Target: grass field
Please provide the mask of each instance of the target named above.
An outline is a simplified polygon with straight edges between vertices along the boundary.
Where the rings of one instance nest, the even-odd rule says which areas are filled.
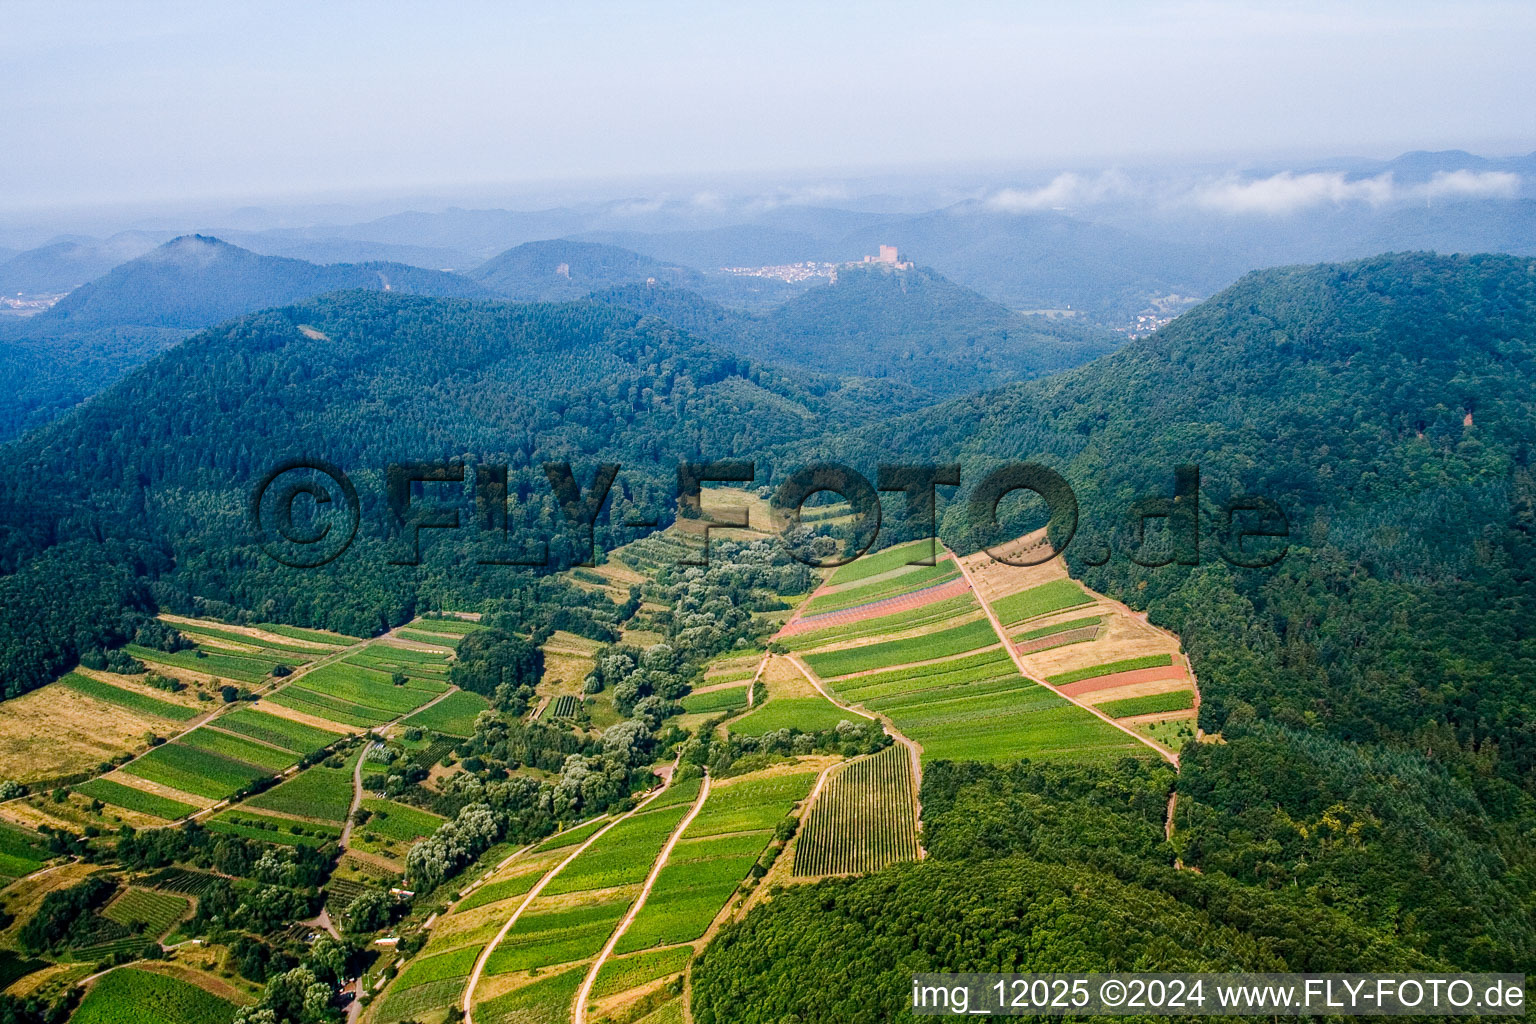
[[[1004,625],[1010,625],[1038,616],[1093,602],[1093,597],[1074,581],[1069,579],[1058,579],[1027,589],[992,602],[993,611]]]
[[[931,633],[856,647],[803,655],[804,661],[822,678],[836,677],[850,673],[945,657],[999,643],[988,620],[980,619],[960,626]]]
[[[834,728],[841,720],[852,720],[859,717],[841,709],[820,696],[806,697],[775,697],[741,718],[730,723],[730,731],[739,735],[756,736],[782,729],[797,729],[803,732],[817,732]]]
[[[123,687],[118,687],[72,672],[60,679],[61,684],[89,697],[119,706],[137,714],[155,717],[177,722],[190,720],[199,714],[196,709],[151,697]]]
[[[215,800],[222,799],[269,773],[245,763],[174,740],[155,748],[121,769],[126,773],[185,792]]]
[[[340,735],[285,718],[249,708],[243,708],[221,716],[211,723],[221,730],[237,733],[252,739],[279,746],[300,754],[306,754],[323,748],[339,739]]]
[[[131,787],[109,779],[97,778],[75,786],[74,791],[111,805],[169,820],[175,820],[192,813],[198,808],[188,804]]]
[[[919,847],[913,808],[914,781],[907,749],[895,743],[884,750],[844,766],[832,775],[805,819],[796,840],[793,869],[795,877],[874,872],[895,862],[918,859]]]
[[[246,801],[246,806],[292,815],[338,822],[344,821],[350,807],[352,792],[352,772],[347,769],[335,769],[316,764],[277,786]]]
[[[1051,684],[1059,686],[1087,679],[1123,672],[1155,667],[1169,666],[1173,663],[1171,654],[1157,654],[1126,659],[1077,669],[1047,677]]]
[[[230,1024],[236,1013],[236,1006],[188,982],[157,973],[126,967],[115,970],[101,978],[93,985],[70,1020],[72,1024]]]
[[[1097,709],[1114,718],[1188,710],[1194,708],[1194,693],[1190,690],[1180,690],[1172,692],[1149,695],[1107,702],[1096,705]]]

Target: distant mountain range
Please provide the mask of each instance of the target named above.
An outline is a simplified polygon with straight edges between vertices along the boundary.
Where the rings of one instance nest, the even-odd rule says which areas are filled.
[[[0,320],[0,373],[11,385],[0,399],[0,441],[38,425],[100,390],[134,367],[197,330],[257,309],[288,304],[311,296],[350,288],[483,299],[491,294],[467,278],[400,264],[377,263],[318,266],[304,261],[259,255],[211,237],[185,235],[120,265],[98,279],[76,289],[49,310],[29,318]]]

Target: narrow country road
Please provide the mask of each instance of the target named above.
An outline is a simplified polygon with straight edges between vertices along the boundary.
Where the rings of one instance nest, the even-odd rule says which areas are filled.
[[[503,926],[480,953],[466,982],[462,998],[463,1024],[473,1024],[473,995],[490,957],[528,907],[560,872],[594,843],[620,823],[640,812],[669,789],[676,769],[675,763],[673,775],[667,777],[664,785],[628,812],[617,817],[577,846],[575,850],[545,874],[525,896]]]
[[[656,859],[639,893],[621,922],[612,933],[588,972],[576,996],[573,1008],[573,1024],[586,1024],[588,999],[601,968],[644,905],[656,881],[667,862],[676,844],[704,806],[710,791],[711,779],[707,772],[702,779],[700,792],[693,806],[677,827]]]

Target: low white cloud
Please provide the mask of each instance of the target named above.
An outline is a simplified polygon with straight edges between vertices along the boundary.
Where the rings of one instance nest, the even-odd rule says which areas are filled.
[[[1416,194],[1428,199],[1449,197],[1456,198],[1513,198],[1519,193],[1520,175],[1510,172],[1481,172],[1466,170],[1448,172],[1436,172],[1429,182],[1417,187]]]
[[[1033,189],[1005,188],[994,193],[985,200],[987,207],[1004,212],[1025,212],[1038,210],[1090,206],[1128,195],[1132,190],[1131,182],[1119,171],[1108,171],[1091,178],[1068,172],[1057,175],[1049,184]]]
[[[1247,180],[1230,178],[1196,187],[1188,194],[1188,200],[1204,208],[1226,213],[1281,215],[1324,204],[1339,205],[1362,202],[1376,207],[1402,201],[1450,198],[1508,198],[1517,195],[1521,178],[1515,173],[1461,170],[1435,173],[1427,183],[1399,185],[1390,171],[1373,177],[1351,178],[1342,172],[1280,173],[1263,178]]]
[[[1343,172],[1319,172],[1298,174],[1286,171],[1262,179],[1250,180],[1229,179],[1196,188],[1190,197],[1196,205],[1223,212],[1240,213],[1282,214],[1326,203],[1366,202],[1375,205],[1385,204],[1394,198],[1393,176],[1388,173],[1369,178],[1349,179]]]

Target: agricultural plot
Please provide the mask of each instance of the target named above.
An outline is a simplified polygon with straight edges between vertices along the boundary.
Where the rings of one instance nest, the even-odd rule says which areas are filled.
[[[410,713],[431,700],[433,696],[448,689],[445,683],[416,680],[414,685],[394,686],[389,673],[343,663],[331,663],[304,675],[283,692],[298,691],[301,698],[310,699],[306,694],[316,694],[386,714],[389,719]]]
[[[297,659],[290,655],[256,653],[235,655],[199,647],[193,650],[168,653],[129,643],[125,649],[130,654],[149,665],[175,667],[206,675],[230,679],[249,684],[271,681],[273,668],[279,664],[293,665]]]
[[[933,660],[998,644],[997,637],[988,621],[979,619],[960,626],[905,638],[877,643],[804,655],[805,662],[823,679],[918,661]]]
[[[206,822],[209,830],[284,846],[322,846],[339,838],[341,831],[339,827],[257,814],[244,809],[235,809],[222,812]]]
[[[0,776],[28,784],[91,772],[103,762],[146,748],[145,733],[169,731],[167,719],[134,714],[119,704],[103,702],[57,682],[5,702],[6,714],[0,718]],[[39,736],[47,736],[48,743],[38,743]]]
[[[441,634],[454,634],[462,636],[486,628],[480,622],[471,620],[452,617],[440,618],[419,617],[409,624],[413,627]]]
[[[487,957],[485,978],[478,993],[489,1020],[510,1004],[568,1008],[586,968],[572,967],[555,975],[575,974],[576,978],[568,993],[560,988],[562,1003],[549,1002],[555,995],[542,995],[537,1003],[522,1004],[532,988],[548,983],[504,977],[583,963],[595,958],[638,894],[656,859],[690,808],[690,794],[696,798],[701,779],[681,780],[658,801],[621,820],[568,863],[548,883]],[[478,1006],[474,1016],[482,1018]]]
[[[908,750],[896,743],[879,752],[836,769],[805,818],[795,843],[793,876],[800,877],[874,872],[895,862],[918,859],[919,847],[914,810],[914,781]]]
[[[739,735],[754,736],[785,729],[797,729],[802,732],[818,732],[835,728],[840,721],[857,717],[839,708],[826,699],[818,695],[805,697],[776,697],[742,717],[730,723],[730,731]]]
[[[268,774],[276,774],[298,762],[300,756],[292,750],[255,741],[205,725],[188,733],[176,742],[194,748],[212,753],[262,769]]]
[[[418,712],[403,721],[405,726],[414,726],[454,736],[467,738],[473,735],[475,720],[481,712],[490,709],[489,701],[481,695],[465,691],[460,691],[450,695],[431,707]]]
[[[562,694],[553,699],[546,714],[541,717],[548,719],[568,719],[575,716],[580,705],[580,701],[574,695]]]
[[[306,661],[332,653],[336,648],[329,646],[318,646],[310,642],[297,642],[289,638],[263,631],[240,632],[212,621],[197,621],[160,616],[161,618],[189,639],[198,643],[205,639],[233,644],[247,650],[279,652]]]
[[[747,684],[714,689],[701,693],[695,692],[684,696],[680,702],[686,714],[715,714],[734,711],[746,707],[748,702]]]
[[[25,876],[38,869],[49,856],[39,835],[4,822],[0,822],[0,880],[9,880]]]
[[[380,710],[361,706],[294,685],[290,685],[281,690],[263,697],[262,700],[317,718],[356,728],[369,728],[389,722],[394,716]]]
[[[981,611],[969,593],[963,593],[914,608],[848,623],[808,629],[790,636],[782,636],[776,641],[789,650],[805,650],[840,642],[889,634],[942,622]]]
[[[1005,597],[992,602],[993,611],[1004,625],[1008,626],[1047,614],[1094,602],[1094,598],[1072,579],[1057,579]]]
[[[413,628],[401,628],[395,631],[395,635],[401,638],[425,644],[430,644],[439,646],[454,647],[462,640],[462,634],[435,633]]]
[[[585,977],[586,967],[578,967],[546,977],[535,978],[527,985],[487,1001],[476,1009],[474,1019],[485,1024],[546,1024],[569,1020],[569,1009]]]
[[[871,603],[935,586],[956,578],[960,573],[952,560],[945,559],[932,566],[910,566],[857,586],[823,592],[812,598],[804,608],[805,615],[816,615]]]
[[[1106,702],[1095,706],[1100,710],[1114,718],[1192,710],[1194,706],[1194,693],[1188,689]]]
[[[235,1016],[236,1006],[191,983],[167,975],[125,966],[110,972],[95,982],[71,1018],[72,1024],[229,1024]]]
[[[279,716],[248,708],[243,708],[220,716],[211,723],[221,730],[239,734],[254,740],[283,748],[304,755],[324,748],[341,738],[341,734],[330,732]]]
[[[818,772],[815,768],[796,771],[771,770],[723,781],[713,786],[704,807],[677,842],[647,900],[615,948],[617,954],[693,942],[702,936],[739,886],[744,881],[773,836],[773,830],[809,792]]]
[[[541,877],[568,855],[562,848],[541,853],[537,851],[514,858],[458,902],[432,929],[429,944],[410,961],[385,993],[374,1019],[377,1024],[394,1024],[401,1021],[429,1018],[458,1002],[471,969],[483,949]],[[579,843],[606,819],[581,829],[571,843]]]
[[[187,793],[215,800],[227,797],[272,772],[177,740],[155,748],[121,769],[125,773]]]
[[[357,848],[395,860],[401,860],[412,845],[422,838],[432,834],[446,819],[430,812],[388,800],[366,799],[361,806],[371,815],[365,822],[354,829],[351,844]]]
[[[1158,654],[1125,659],[1113,662],[1085,667],[1049,676],[1047,681],[1056,686],[1062,686],[1085,680],[1119,673],[1151,668],[1171,666],[1173,662],[1171,654]]]
[[[149,938],[160,938],[191,909],[189,901],[181,896],[135,887],[131,887],[101,911],[102,916],[130,929],[136,929]]]
[[[243,806],[301,817],[318,819],[340,823],[344,821],[349,810],[352,796],[352,773],[348,768],[336,769],[320,764],[311,767],[275,787],[247,800]]]
[[[280,624],[260,623],[256,627],[267,633],[289,638],[305,640],[337,647],[344,647],[360,642],[364,638],[338,633]]]
[[[906,567],[909,563],[927,559],[935,555],[935,548],[931,541],[919,540],[891,547],[865,555],[836,569],[828,581],[829,585],[841,586]],[[936,554],[940,558],[944,555],[941,548]]]
[[[612,957],[604,963],[595,981],[591,994],[594,999],[600,999],[630,990],[656,980],[679,974],[683,971],[694,951],[688,944]]]
[[[198,713],[195,709],[152,697],[124,687],[115,686],[71,671],[60,680],[61,684],[88,697],[124,708],[138,715],[158,718],[173,722],[182,722],[196,717]]]
[[[75,792],[101,801],[106,804],[168,820],[175,820],[191,814],[199,808],[189,804],[129,786],[108,778],[96,778],[74,787]]]

